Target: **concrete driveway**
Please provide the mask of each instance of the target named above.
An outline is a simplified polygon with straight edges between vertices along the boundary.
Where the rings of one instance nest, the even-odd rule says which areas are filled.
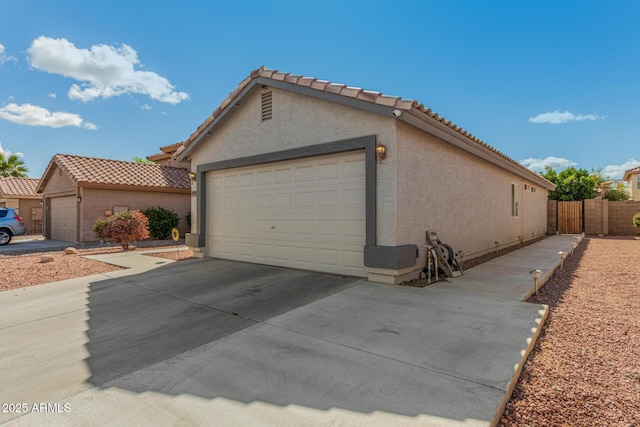
[[[28,235],[22,236],[13,237],[11,241],[8,245],[0,246],[0,254],[7,254],[27,252],[41,252],[51,250],[64,249],[65,247],[74,245],[73,243],[55,240],[46,239],[40,235]]]
[[[26,403],[27,411],[0,413],[0,420],[19,425],[299,425],[489,425],[496,414],[546,312],[543,306],[507,301],[435,286],[422,289],[375,284],[355,279],[220,260],[208,259],[174,263],[132,276],[127,270],[22,290],[0,293],[0,329],[0,402]],[[33,411],[44,402],[47,411]]]

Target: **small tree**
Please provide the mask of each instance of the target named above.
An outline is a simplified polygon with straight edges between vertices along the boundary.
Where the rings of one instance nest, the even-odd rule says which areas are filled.
[[[640,228],[640,212],[636,213],[633,218],[633,223],[634,227],[639,228]]]
[[[149,164],[156,164],[156,163],[152,161],[145,158],[143,158],[139,156],[135,156],[131,159],[136,163]]]
[[[125,212],[117,213],[107,218],[99,218],[94,225],[93,230],[100,239],[120,244],[124,250],[128,250],[130,243],[149,238],[148,221],[147,217],[141,211],[127,211]]]
[[[606,192],[605,197],[607,200],[612,201],[627,201],[629,198],[629,194],[626,189],[622,188],[621,189],[617,188],[613,188],[615,189],[610,189]]]
[[[178,226],[179,222],[179,216],[171,210],[167,210],[159,206],[157,207],[151,207],[145,210],[144,215],[149,219],[149,230],[150,234],[154,239],[161,240],[167,239],[171,234],[172,229]]]

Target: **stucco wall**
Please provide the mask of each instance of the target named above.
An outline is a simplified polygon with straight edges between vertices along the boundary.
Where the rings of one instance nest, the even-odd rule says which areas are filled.
[[[544,234],[547,228],[547,193],[545,189],[532,184],[520,177],[402,122],[398,122],[397,134],[398,202],[397,216],[398,220],[398,244],[425,244],[425,230],[435,230],[443,242],[449,243],[457,250],[464,249],[466,259],[495,250],[495,241],[499,242],[501,247],[517,243],[521,235],[526,241]],[[517,217],[512,216],[512,184],[517,184],[519,203],[519,213]],[[422,249],[420,263],[424,263],[424,252]]]
[[[19,212],[21,217],[23,217],[24,223],[27,228],[27,234],[39,234],[43,232],[42,217],[42,205],[40,199],[20,199],[19,206]],[[34,210],[36,210],[36,216],[32,215]]]
[[[180,219],[179,230],[181,235],[189,231],[185,217],[190,208],[190,193],[174,193],[107,189],[97,188],[86,188],[81,188],[82,201],[80,205],[81,242],[89,242],[98,240],[92,229],[97,218],[105,215],[105,211],[112,211],[115,206],[123,206],[131,210],[144,210],[150,207],[159,206],[166,209],[172,210],[177,213]]]
[[[191,165],[195,172],[196,165],[301,147],[369,135],[377,135],[378,140],[388,146],[389,157],[378,167],[377,185],[377,212],[378,218],[377,241],[379,245],[396,245],[395,191],[396,187],[395,174],[395,125],[393,119],[353,108],[273,88],[263,89],[256,88],[225,118],[210,136],[201,142],[191,155]],[[273,116],[272,120],[261,121],[261,93],[269,90],[273,91]],[[192,231],[196,232],[196,222],[192,221]]]
[[[72,182],[66,174],[60,170],[58,166],[54,164],[50,173],[49,178],[45,185],[44,184],[43,194],[48,197],[51,196],[60,195],[65,193],[69,194],[73,193],[74,195],[76,190],[76,185]]]

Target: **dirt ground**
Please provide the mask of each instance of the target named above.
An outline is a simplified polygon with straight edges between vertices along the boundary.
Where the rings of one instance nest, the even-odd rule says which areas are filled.
[[[604,238],[586,238],[572,257],[567,258],[562,271],[558,270],[555,275],[530,302],[546,304],[550,307],[549,315],[542,332],[524,367],[516,387],[498,426],[619,426],[623,427],[640,426],[640,241],[632,237]]]

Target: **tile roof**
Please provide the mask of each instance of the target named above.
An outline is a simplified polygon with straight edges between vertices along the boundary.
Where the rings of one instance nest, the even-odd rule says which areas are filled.
[[[625,181],[629,180],[633,174],[640,174],[640,166],[626,170],[624,174],[623,179]]]
[[[414,100],[406,99],[396,96],[390,96],[374,91],[368,91],[361,88],[334,83],[324,80],[281,72],[261,66],[244,79],[198,128],[183,143],[174,156],[180,155],[223,111],[244,89],[248,85],[254,80],[261,77],[284,82],[360,100],[405,111],[413,110],[450,128],[480,146],[496,154],[527,173],[535,173],[521,164],[450,121],[441,116]]]
[[[161,153],[153,154],[146,157],[149,160],[153,161],[172,158],[174,153],[182,146],[183,142],[179,142],[165,146],[160,147]]]
[[[0,194],[6,197],[10,195],[12,196],[35,197],[42,197],[35,192],[40,180],[38,179],[23,177],[5,177],[0,179]]]
[[[64,154],[56,154],[52,159],[43,176],[42,182],[38,187],[38,191],[42,191],[47,177],[54,163],[75,183],[138,187],[176,189],[191,189],[191,182],[186,169],[173,167],[139,163],[108,159],[94,158]]]

